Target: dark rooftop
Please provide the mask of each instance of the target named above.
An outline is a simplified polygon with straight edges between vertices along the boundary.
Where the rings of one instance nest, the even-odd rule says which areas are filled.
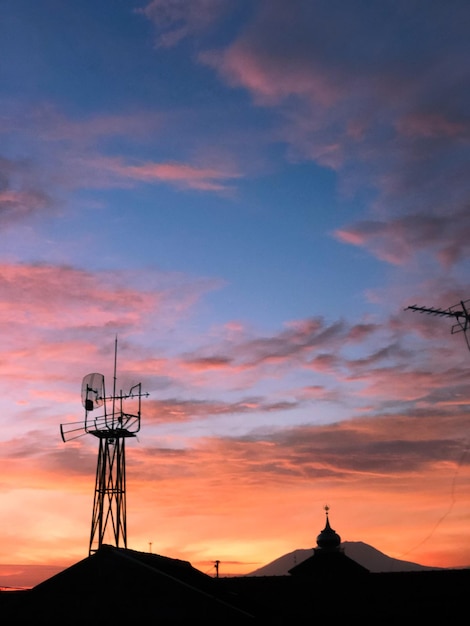
[[[4,624],[104,624],[127,621],[133,624],[155,623],[163,626],[201,622],[207,624],[269,624],[275,626],[303,623],[340,623],[358,619],[362,625],[412,625],[428,620],[450,622],[461,618],[467,611],[466,589],[470,586],[470,569],[382,573],[370,573],[360,576],[351,568],[334,577],[334,564],[321,558],[316,567],[289,576],[213,578],[194,568],[189,562],[157,555],[103,545],[100,550],[28,591],[0,592],[0,610]],[[322,571],[321,562],[329,569]]]

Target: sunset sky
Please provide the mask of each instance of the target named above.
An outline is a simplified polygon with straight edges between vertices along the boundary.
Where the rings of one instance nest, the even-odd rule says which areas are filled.
[[[118,341],[117,384],[123,391],[142,381],[142,427],[137,438],[126,443],[128,547],[186,560],[208,574],[219,559],[221,575],[248,573],[292,550],[315,546],[328,503],[331,526],[347,541],[363,541],[395,558],[444,567],[470,566],[470,353],[465,332],[452,333],[454,319],[405,310],[413,304],[446,309],[470,298],[469,0],[97,0],[3,0],[0,11],[0,410],[0,585],[31,585],[88,556],[98,441],[91,434],[64,444],[58,426],[85,418],[80,393],[83,376],[99,371],[112,386],[115,337]]]

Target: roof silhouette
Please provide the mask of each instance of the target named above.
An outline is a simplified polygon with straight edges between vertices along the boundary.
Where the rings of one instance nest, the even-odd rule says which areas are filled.
[[[246,624],[253,623],[253,616],[235,603],[233,595],[216,586],[215,579],[194,568],[189,562],[137,551],[105,545],[90,556],[27,591],[4,594],[9,596],[3,604],[2,614],[7,616],[5,623],[37,622],[39,617],[47,624],[89,624],[128,620],[132,623],[138,623],[153,617],[160,625],[189,623],[197,616],[209,623],[217,621],[221,623]]]
[[[214,624],[267,624],[281,626],[311,622],[346,623],[356,618],[364,626],[380,624],[405,626],[432,620],[447,623],[460,618],[467,608],[466,594],[462,592],[470,585],[470,569],[409,572],[372,573],[358,577],[353,570],[331,577],[320,567],[307,575],[213,578],[194,568],[189,562],[127,549],[103,546],[97,552],[29,590],[0,592],[0,612],[4,624],[88,625],[128,622],[132,624],[154,623],[163,626],[197,623]]]

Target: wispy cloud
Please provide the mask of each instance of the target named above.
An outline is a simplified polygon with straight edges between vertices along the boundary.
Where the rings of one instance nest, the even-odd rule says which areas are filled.
[[[113,141],[119,140],[129,147],[146,145],[163,134],[172,114],[149,111],[140,111],[111,115],[100,114],[80,118],[70,118],[55,107],[45,105],[33,111],[23,110],[5,113],[4,124],[0,123],[0,134],[8,138],[14,135],[19,149],[21,136],[25,146],[21,151],[28,152],[28,158],[0,159],[0,210],[4,220],[23,219],[52,208],[57,202],[64,190],[95,188],[127,187],[139,184],[167,184],[179,189],[189,189],[212,192],[224,192],[230,190],[232,182],[241,177],[241,173],[230,158],[204,150],[192,156],[192,162],[169,160],[145,160],[123,156],[113,148]],[[171,125],[179,124],[177,120],[172,120]]]
[[[208,191],[221,191],[229,188],[225,182],[239,177],[238,173],[220,169],[190,165],[183,163],[144,163],[138,164],[124,163],[122,159],[105,159],[94,161],[93,167],[97,166],[98,170],[106,174],[110,173],[114,175],[114,184],[119,185],[119,181],[137,181],[149,183],[168,183],[184,188]]]
[[[144,7],[136,10],[136,12],[142,14],[154,23],[157,33],[157,46],[165,48],[175,46],[189,35],[193,36],[205,31],[233,7],[233,0],[170,0],[152,0]]]
[[[368,221],[358,222],[350,227],[337,230],[335,234],[341,241],[358,246],[365,247],[379,258],[390,263],[401,265],[408,263],[413,256],[422,251],[435,251],[436,257],[444,267],[449,267],[468,258],[470,247],[470,212],[467,206],[455,211],[444,212],[440,215],[415,214],[396,219],[380,221]]]
[[[36,175],[34,168],[31,163],[26,160],[14,160],[0,157],[0,223],[3,227],[11,225],[23,220],[29,220],[43,214],[52,212],[54,204],[48,192]]]

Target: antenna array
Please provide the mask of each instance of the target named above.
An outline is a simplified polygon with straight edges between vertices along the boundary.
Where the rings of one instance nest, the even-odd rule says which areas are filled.
[[[470,299],[460,302],[446,309],[431,307],[427,307],[414,305],[406,307],[406,310],[412,310],[421,313],[437,316],[454,318],[456,322],[451,329],[451,333],[454,334],[460,332],[464,333],[467,346],[470,351],[470,344],[466,333],[470,326],[470,313],[469,309],[470,305]]]
[[[140,429],[141,413],[141,398],[150,395],[141,391],[141,382],[133,386],[127,394],[116,390],[117,338],[115,345],[113,394],[106,396],[104,375],[97,373],[91,373],[84,377],[82,383],[82,403],[85,410],[85,417],[83,421],[59,425],[63,442],[76,439],[86,434],[94,435],[99,441],[92,520],[89,547],[89,555],[102,547],[109,529],[115,547],[127,547],[126,480],[125,451],[125,439],[136,436]],[[98,417],[90,414],[97,409],[102,407],[102,412]],[[124,411],[124,406],[128,406],[130,401],[132,406],[129,410]]]

